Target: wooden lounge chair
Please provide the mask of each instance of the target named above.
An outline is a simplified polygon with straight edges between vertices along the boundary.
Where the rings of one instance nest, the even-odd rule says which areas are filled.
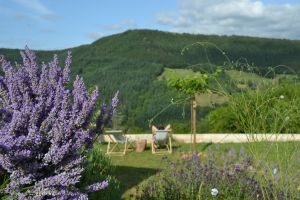
[[[160,130],[155,130],[152,128],[153,133],[152,146],[152,154],[159,154],[172,153],[172,142],[170,134],[170,129]]]
[[[134,148],[133,143],[133,142],[130,138],[126,136],[122,130],[107,130],[109,131],[105,131],[105,133],[108,137],[109,141],[108,142],[107,150],[106,154],[109,155],[126,155],[126,154],[129,150],[130,147]],[[124,145],[124,148],[121,147]]]

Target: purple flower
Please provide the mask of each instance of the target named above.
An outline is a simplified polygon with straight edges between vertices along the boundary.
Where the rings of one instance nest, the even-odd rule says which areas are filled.
[[[95,183],[87,187],[86,186],[86,191],[89,192],[93,192],[104,189],[107,187],[108,187],[109,183],[108,179],[107,181],[106,179],[105,181],[97,183]]]
[[[119,101],[118,97],[119,93],[119,92],[118,90],[115,94],[115,95],[112,100],[111,106],[113,111],[115,112],[117,106]]]
[[[0,62],[5,76],[0,76],[0,92],[1,106],[0,113],[2,120],[0,126],[0,168],[10,175],[10,181],[4,191],[10,198],[25,199],[87,199],[87,194],[79,191],[76,185],[82,177],[84,157],[88,149],[93,147],[92,142],[96,137],[96,131],[88,128],[94,111],[98,95],[97,87],[90,96],[81,77],[77,76],[73,84],[72,92],[66,87],[70,80],[71,51],[67,56],[64,69],[59,68],[58,56],[54,55],[53,60],[47,64],[37,65],[35,54],[26,47],[22,53],[23,63],[14,68],[1,55]],[[104,128],[106,122],[110,120],[118,102],[117,95],[112,100],[111,109],[101,108],[101,113],[96,123],[96,127]],[[107,187],[108,181],[91,185],[90,191]]]

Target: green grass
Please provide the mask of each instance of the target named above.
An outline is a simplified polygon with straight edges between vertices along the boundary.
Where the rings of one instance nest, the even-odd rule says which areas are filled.
[[[296,173],[300,166],[299,165],[300,149],[300,142],[279,142],[277,143],[263,142],[257,143],[245,143],[209,144],[197,144],[197,151],[201,151],[206,152],[210,149],[216,151],[216,158],[223,153],[225,153],[233,149],[238,152],[242,146],[245,148],[246,152],[250,153],[256,157],[255,161],[263,160],[271,166],[275,164],[281,166],[285,166],[289,165],[289,169],[292,173]],[[130,152],[125,156],[111,156],[112,163],[116,166],[115,174],[113,174],[121,183],[121,191],[123,194],[123,198],[128,199],[131,193],[135,191],[134,188],[135,187],[147,179],[155,174],[158,168],[164,168],[164,162],[161,160],[166,156],[151,154],[151,150],[148,144],[146,151],[139,153],[134,151]],[[174,152],[170,155],[165,155],[172,160],[176,160],[181,158],[182,152],[186,152],[191,150],[191,144],[181,144],[175,143],[173,147]],[[101,148],[104,152],[107,146],[104,144],[94,147],[96,148]]]
[[[258,84],[262,84],[269,83],[273,80],[258,75],[254,73],[250,73],[242,71],[232,70],[226,70],[226,72],[225,73],[233,80],[237,82],[245,82],[249,81],[254,82]]]
[[[298,75],[284,74],[276,74],[274,78],[272,79],[264,77],[254,73],[244,72],[245,71],[230,70],[226,70],[225,73],[228,77],[229,76],[232,81],[236,82],[238,87],[242,89],[249,88],[249,87],[246,82],[250,82],[254,84],[259,85],[278,84],[280,79],[283,79],[296,80],[297,76]]]
[[[163,79],[168,80],[174,78],[182,78],[188,76],[195,76],[199,73],[194,72],[192,69],[178,69],[164,68],[164,72],[158,77],[158,80],[165,80]]]

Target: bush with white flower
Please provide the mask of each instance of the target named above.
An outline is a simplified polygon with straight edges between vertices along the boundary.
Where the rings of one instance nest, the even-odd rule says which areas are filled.
[[[259,200],[272,199],[282,200],[289,199],[294,199],[300,194],[295,191],[296,185],[290,188],[279,188],[274,184],[275,178],[272,170],[268,171],[262,173],[261,169],[256,165],[251,157],[242,149],[238,153],[232,149],[226,154],[220,156],[216,156],[214,151],[210,152],[207,158],[199,158],[197,154],[194,154],[191,159],[174,162],[170,160],[166,159],[167,165],[163,170],[159,170],[157,174],[139,187],[137,191],[137,200],[177,200],[188,199],[192,200],[205,199],[207,200],[212,199],[228,200],[234,199],[251,200],[255,199]],[[263,176],[264,181],[259,180]]]

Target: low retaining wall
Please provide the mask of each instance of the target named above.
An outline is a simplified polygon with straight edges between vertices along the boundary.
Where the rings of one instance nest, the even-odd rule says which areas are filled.
[[[212,142],[215,143],[240,143],[257,141],[261,141],[265,140],[270,141],[300,141],[300,134],[235,134],[227,133],[225,134],[196,134],[197,143],[203,142],[206,143]],[[191,143],[191,134],[172,134],[172,138],[176,141],[182,143]],[[152,134],[126,134],[126,136],[133,140],[143,139],[147,139],[147,143],[150,143],[152,139]],[[106,135],[101,135],[100,137],[100,141],[104,141],[107,142],[108,140],[108,136]]]

